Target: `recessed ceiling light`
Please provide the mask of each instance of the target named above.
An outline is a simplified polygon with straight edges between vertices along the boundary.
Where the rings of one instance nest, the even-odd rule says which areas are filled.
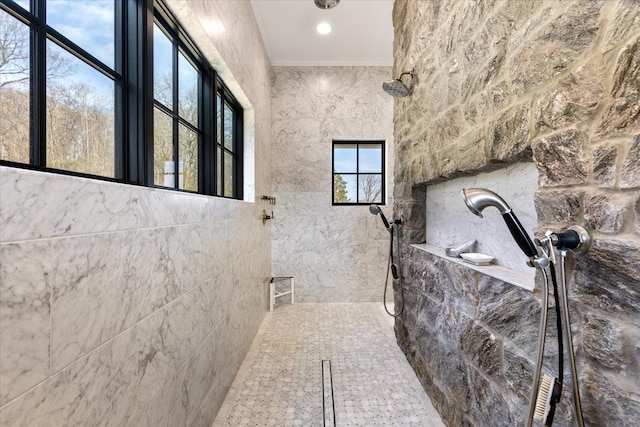
[[[330,33],[332,29],[330,25],[324,21],[317,26],[317,31],[320,35],[321,34],[325,35]]]

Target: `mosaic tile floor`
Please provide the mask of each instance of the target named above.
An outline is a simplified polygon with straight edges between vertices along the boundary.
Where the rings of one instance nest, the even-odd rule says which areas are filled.
[[[334,426],[344,426],[444,426],[441,420],[395,341],[392,327],[380,304],[368,303],[350,303],[346,304],[310,304],[278,305],[265,319],[212,427],[268,426]],[[334,406],[323,407],[323,384],[331,384],[332,379]],[[323,376],[323,360],[330,360],[331,377]],[[325,388],[324,401],[330,406],[331,394]]]

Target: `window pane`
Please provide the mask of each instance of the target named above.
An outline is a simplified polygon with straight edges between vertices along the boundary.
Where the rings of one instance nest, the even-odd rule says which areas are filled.
[[[358,196],[359,198],[358,202],[363,203],[381,203],[382,199],[381,195],[382,189],[382,182],[381,175],[367,174],[358,175],[358,180],[359,192]]]
[[[172,119],[167,115],[158,109],[154,107],[154,133],[153,137],[154,143],[154,184],[162,186],[175,188],[175,167],[173,159],[173,140]]]
[[[29,65],[29,28],[13,18],[5,12],[0,9],[0,33],[4,39],[0,41],[4,46],[3,52],[6,56],[0,64],[0,159],[23,163],[29,163],[29,140],[30,136],[29,125],[30,110],[29,91],[30,80]]]
[[[172,77],[173,73],[173,44],[162,31],[158,26],[154,24],[153,45],[154,71],[154,98],[173,111],[173,81]]]
[[[234,151],[233,138],[233,128],[234,114],[232,109],[225,103],[224,106],[224,147],[229,150]]]
[[[235,157],[226,153],[224,160],[224,196],[229,197],[233,197],[234,179],[235,161]]]
[[[357,144],[334,144],[334,172],[342,173],[349,172],[357,172]]]
[[[28,11],[30,10],[30,1],[28,0],[14,0],[17,4],[23,8]]]
[[[114,69],[115,23],[115,11],[114,0],[47,0],[47,24],[62,34],[108,66]]]
[[[178,53],[179,62],[178,77],[179,96],[179,115],[192,124],[197,127],[198,125],[198,73],[188,60],[184,57],[182,53]]]
[[[334,186],[337,190],[338,188],[343,189],[344,193],[344,197],[341,196],[342,203],[356,203],[357,193],[357,175],[345,175],[335,174],[334,177]],[[336,204],[341,201],[335,200]],[[340,182],[340,178],[341,178],[343,182]],[[335,196],[338,200],[337,194]]]
[[[110,177],[114,176],[115,151],[114,146],[115,135],[114,120],[114,82],[49,40],[47,46],[47,98],[46,102],[47,118],[47,166],[60,169]]]
[[[195,191],[198,191],[198,139],[197,134],[180,123],[179,128],[179,150],[180,164],[179,188]]]
[[[359,166],[358,172],[362,173],[370,172],[381,173],[382,171],[382,144],[361,144],[359,147],[359,154],[358,158]]]
[[[346,178],[349,176],[344,176],[340,174],[334,174],[333,179],[333,203],[349,203],[350,201],[348,195],[347,182]]]
[[[222,152],[220,147],[218,145],[216,155],[216,183],[217,181],[216,190],[216,195],[222,195],[222,181],[223,183],[222,176]]]

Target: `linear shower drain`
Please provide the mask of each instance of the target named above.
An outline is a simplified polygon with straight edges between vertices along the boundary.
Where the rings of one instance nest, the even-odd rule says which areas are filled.
[[[333,388],[332,372],[331,367],[331,360],[322,360],[322,387],[323,425],[325,427],[331,426],[336,427],[335,410]]]

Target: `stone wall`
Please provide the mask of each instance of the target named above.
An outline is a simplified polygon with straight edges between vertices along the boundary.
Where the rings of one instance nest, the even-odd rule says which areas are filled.
[[[629,0],[594,1],[396,0],[394,11],[394,74],[415,67],[418,80],[414,95],[395,102],[395,213],[406,218],[404,233],[406,314],[396,322],[397,339],[448,425],[522,425],[526,420],[537,333],[539,302],[526,292],[407,246],[425,241],[425,185],[503,167],[513,162],[534,161],[540,174],[535,199],[539,231],[549,228],[560,230],[571,224],[587,224],[593,231],[594,245],[586,255],[570,257],[568,277],[571,312],[585,423],[590,426],[628,426],[640,424],[640,228],[640,2]],[[565,390],[555,425],[574,425],[567,374]],[[554,371],[552,347],[545,370]]]

